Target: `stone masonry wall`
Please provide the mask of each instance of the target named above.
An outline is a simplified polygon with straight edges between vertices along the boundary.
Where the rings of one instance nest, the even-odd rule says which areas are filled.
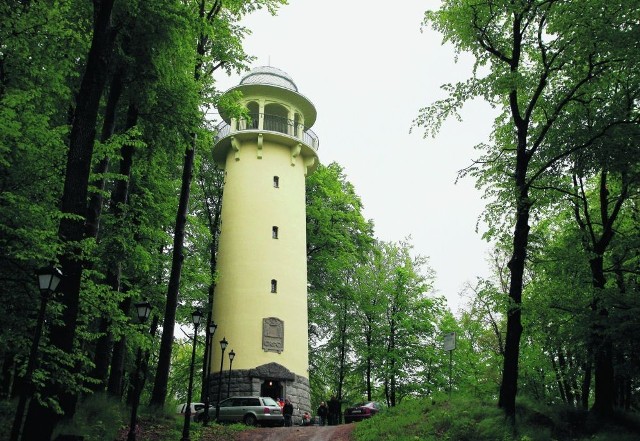
[[[294,420],[299,421],[301,416],[304,411],[308,411],[313,415],[310,399],[310,387],[308,379],[302,376],[293,374],[287,371],[289,375],[283,376],[278,376],[278,374],[273,372],[268,372],[266,376],[256,376],[256,369],[242,370],[223,371],[220,392],[220,400],[224,400],[230,396],[256,396],[260,395],[261,387],[264,381],[268,381],[272,380],[279,381],[282,386],[283,392],[283,398],[288,398],[292,403],[294,407]],[[209,387],[210,401],[214,407],[218,400],[218,385],[220,379],[219,372],[210,374]]]

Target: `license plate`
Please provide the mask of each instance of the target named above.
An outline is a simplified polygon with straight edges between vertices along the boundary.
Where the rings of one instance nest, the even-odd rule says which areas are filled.
[[[350,413],[355,414],[359,414],[363,412],[360,410],[354,410]]]

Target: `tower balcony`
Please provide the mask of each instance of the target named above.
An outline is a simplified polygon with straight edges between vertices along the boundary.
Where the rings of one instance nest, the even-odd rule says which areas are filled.
[[[304,144],[317,152],[319,148],[319,140],[317,136],[313,131],[294,121],[285,117],[261,113],[249,113],[249,119],[236,120],[234,117],[229,124],[224,120],[215,127],[216,133],[214,140],[214,145],[218,144],[223,139],[241,132],[273,132],[286,135]]]

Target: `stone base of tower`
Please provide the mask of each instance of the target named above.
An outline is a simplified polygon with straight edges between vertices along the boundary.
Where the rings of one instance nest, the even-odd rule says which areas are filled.
[[[310,392],[309,380],[305,377],[292,372],[277,363],[269,363],[252,369],[242,370],[223,371],[222,376],[220,395],[220,400],[224,400],[230,396],[269,396],[275,399],[280,398],[284,399],[288,398],[294,406],[294,421],[299,422],[303,412],[307,411],[311,413]],[[214,406],[218,399],[219,372],[210,374],[209,388],[211,405]]]

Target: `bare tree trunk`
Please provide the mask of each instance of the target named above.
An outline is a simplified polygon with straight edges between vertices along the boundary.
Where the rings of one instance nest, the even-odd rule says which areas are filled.
[[[347,296],[343,294],[343,302],[339,327],[340,338],[339,357],[339,368],[337,397],[341,404],[343,400],[343,388],[346,375],[347,339],[346,335],[347,329]],[[339,412],[337,416],[337,423],[342,424],[342,412]]]
[[[608,416],[613,412],[614,392],[613,346],[611,340],[607,335],[607,327],[609,314],[607,308],[601,306],[601,298],[604,288],[605,280],[603,268],[603,257],[600,255],[590,261],[593,279],[593,284],[596,291],[596,297],[592,305],[592,309],[597,313],[598,317],[597,322],[593,329],[592,336],[594,355],[594,378],[595,378],[593,411],[601,415]]]
[[[503,367],[503,373],[498,404],[509,418],[515,418],[515,403],[517,392],[520,340],[522,332],[521,315],[521,307],[524,270],[527,251],[529,228],[528,224],[530,208],[528,201],[528,194],[524,185],[524,173],[526,173],[526,165],[522,164],[516,178],[523,180],[517,185],[520,190],[520,196],[517,201],[517,217],[513,240],[513,253],[508,265],[511,274],[509,292],[510,301],[507,313],[507,329]]]
[[[184,259],[183,248],[190,192],[195,156],[196,139],[194,134],[192,143],[185,151],[180,199],[176,217],[173,246],[172,264],[168,288],[163,325],[163,329],[157,369],[150,404],[154,406],[163,407],[165,402],[167,391],[173,340],[173,329],[175,325],[176,312],[180,285],[181,271]]]
[[[372,348],[372,330],[371,325],[368,325],[366,335],[367,356],[366,359],[366,381],[367,397],[367,401],[372,401],[372,358],[371,354]]]

